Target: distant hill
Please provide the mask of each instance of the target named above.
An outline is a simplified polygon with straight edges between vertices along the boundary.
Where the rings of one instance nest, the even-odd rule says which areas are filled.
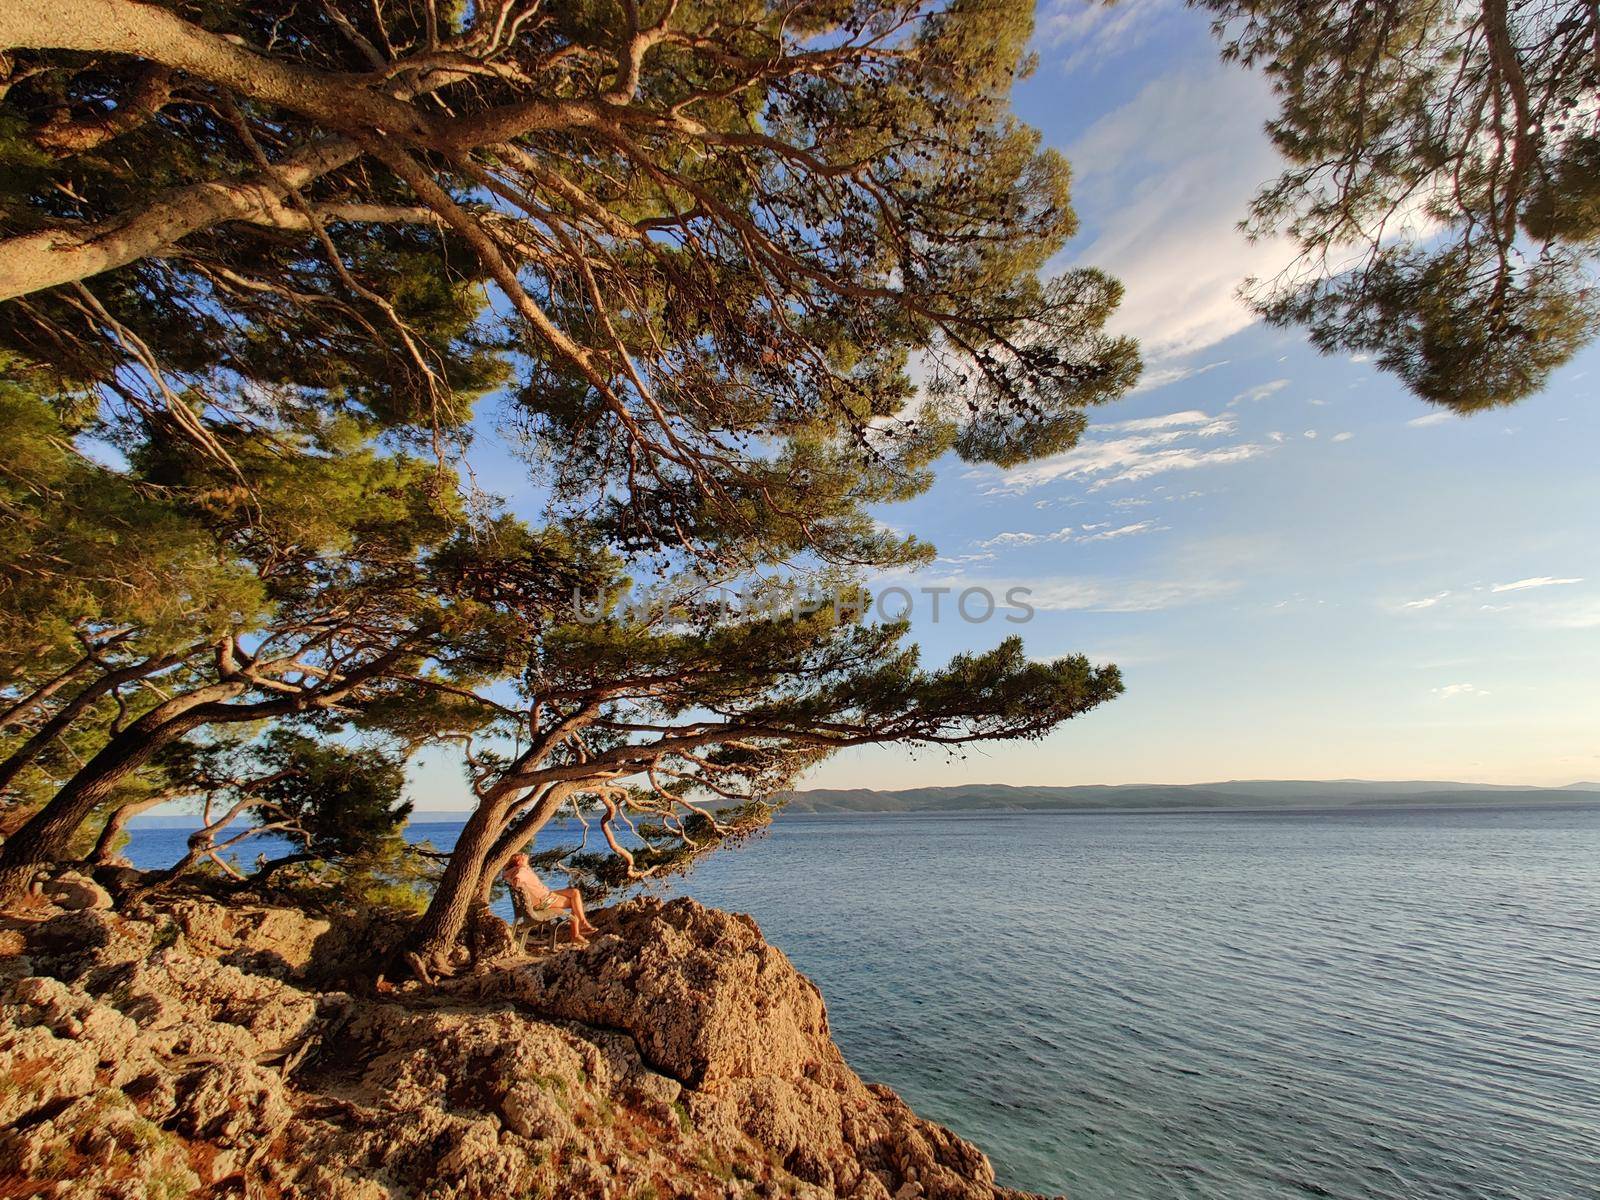
[[[813,789],[783,794],[790,812],[827,814],[866,813],[1014,812],[1355,807],[1600,804],[1600,782],[1585,782],[1550,788],[1437,781],[1376,781],[1354,780],[1304,781],[1243,780],[1191,785],[1083,785],[1056,787],[990,784],[891,790],[853,789]],[[194,814],[153,813],[136,816],[130,824],[134,828],[194,829],[200,824]],[[411,824],[460,822],[466,818],[465,810],[420,810],[412,812]]]
[[[786,793],[789,811],[820,813],[923,813],[981,811],[1041,812],[1122,809],[1305,808],[1335,806],[1438,806],[1600,803],[1600,784],[1580,784],[1557,788],[1475,784],[1444,781],[1289,781],[1253,780],[1189,785],[1110,785],[1046,786],[970,785],[893,790],[851,789],[816,789]]]

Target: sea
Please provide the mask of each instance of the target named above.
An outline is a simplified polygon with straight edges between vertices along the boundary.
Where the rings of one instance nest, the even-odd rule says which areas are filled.
[[[987,1151],[1003,1184],[1079,1200],[1338,1198],[1342,1200],[1580,1200],[1600,1197],[1600,806],[1363,808],[1277,811],[819,816],[781,813],[770,835],[711,859],[666,889],[747,914],[823,989],[835,1039],[859,1074],[895,1088],[918,1112],[955,1130]],[[129,855],[141,867],[170,863],[183,851],[181,830],[137,828]],[[416,823],[411,835],[450,845],[457,825]]]

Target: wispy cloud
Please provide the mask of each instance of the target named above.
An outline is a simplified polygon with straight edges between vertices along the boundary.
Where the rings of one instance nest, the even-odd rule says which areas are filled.
[[[1521,591],[1554,586],[1562,586],[1583,583],[1583,578],[1560,578],[1548,576],[1539,576],[1491,586],[1490,591],[1494,593]]]
[[[1041,41],[1055,51],[1057,64],[1062,71],[1070,72],[1115,55],[1135,50],[1147,40],[1163,17],[1181,10],[1181,0],[1122,0],[1114,4],[1099,0],[1051,0],[1042,8],[1038,20],[1038,35]]]
[[[1214,418],[1201,410],[1186,410],[1168,414],[1109,423],[1100,426],[1100,430],[1140,432],[1158,430],[1192,428],[1208,434],[1230,432],[1232,427],[1230,418]]]
[[[1067,526],[1059,530],[1048,533],[1037,533],[1021,531],[1005,531],[974,544],[984,548],[1008,548],[1031,545],[1043,542],[1058,542],[1070,540],[1074,527]]]
[[[1205,374],[1220,367],[1228,365],[1229,360],[1223,359],[1200,365],[1168,366],[1145,370],[1134,388],[1133,393],[1150,391]]]
[[[1434,607],[1452,595],[1451,591],[1445,590],[1430,596],[1414,600],[1403,602],[1398,606],[1401,610],[1420,610]]]
[[[975,544],[986,549],[1019,547],[1043,543],[1098,542],[1167,529],[1151,519],[1115,527],[1111,527],[1110,522],[1084,525],[1080,527],[1069,526],[1047,533],[1003,532]]]
[[[1332,442],[1339,443],[1346,442],[1354,438],[1355,435],[1351,432],[1345,431],[1334,435],[1331,439]]]
[[[1091,542],[1109,540],[1151,532],[1158,531],[1166,527],[1159,526],[1156,522],[1148,520],[1099,531],[1084,537],[1080,540]]]
[[[1446,700],[1464,697],[1487,697],[1491,693],[1468,682],[1450,684],[1432,689],[1432,693],[1440,699]]]
[[[985,578],[963,574],[934,580],[933,586],[948,586],[954,593],[970,587],[983,587],[996,597],[1016,597],[1041,612],[1066,611],[1087,611],[1113,613],[1134,613],[1153,612],[1220,599],[1234,592],[1239,585],[1236,581],[1218,578],[1173,579]],[[922,586],[920,579],[912,586]]]
[[[1513,614],[1513,619],[1540,627],[1585,628],[1593,624],[1588,615],[1600,611],[1600,605],[1538,603],[1534,599],[1518,600],[1514,603],[1486,603],[1472,598],[1490,595],[1513,594],[1581,584],[1585,579],[1578,577],[1536,576],[1498,584],[1471,583],[1393,605],[1394,610],[1402,612],[1432,609],[1447,602],[1454,611],[1461,612],[1471,604],[1471,611],[1484,614]]]
[[[1436,426],[1448,422],[1453,419],[1453,414],[1447,411],[1436,411],[1407,421],[1406,426],[1410,428],[1422,428]]]
[[[1138,337],[1148,360],[1157,363],[1201,351],[1254,324],[1257,316],[1238,293],[1246,277],[1271,278],[1294,259],[1295,249],[1286,238],[1250,240],[1235,227],[1257,186],[1279,172],[1280,160],[1261,128],[1275,107],[1268,83],[1260,75],[1217,63],[1202,69],[1162,74],[1121,107],[1098,120],[1067,150],[1076,172],[1075,201],[1094,240],[1074,250],[1076,259],[1108,270],[1123,282],[1126,294],[1112,327]],[[1063,20],[1058,27],[1079,39],[1060,52],[1064,62],[1081,53],[1085,35],[1111,36],[1113,20],[1123,40],[1137,36],[1138,16],[1149,16],[1155,7],[1124,1],[1091,18],[1076,4],[1059,5],[1056,11],[1079,14],[1079,21]]]
[[[1250,443],[1211,444],[1237,434],[1237,424],[1231,417],[1210,415],[1195,409],[1181,412],[1115,423],[1094,429],[1076,448],[1005,473],[995,492],[1021,492],[1058,480],[1089,481],[1089,490],[1097,490],[1117,483],[1138,481],[1165,473],[1247,461],[1266,452],[1266,446]]]
[[[1177,581],[1051,581],[1045,580],[1023,585],[1032,589],[1027,601],[1040,611],[1072,611],[1076,610],[1127,613],[1158,611],[1218,599],[1235,590],[1237,584],[1220,580]]]
[[[1271,396],[1289,386],[1290,380],[1284,378],[1280,378],[1255,386],[1237,394],[1228,402],[1228,407],[1236,407],[1242,404],[1258,402]]]

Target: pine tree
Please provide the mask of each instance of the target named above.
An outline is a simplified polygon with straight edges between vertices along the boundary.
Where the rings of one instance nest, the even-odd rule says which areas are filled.
[[[1368,352],[1420,397],[1462,413],[1514,403],[1544,388],[1549,375],[1600,332],[1594,273],[1600,242],[1600,68],[1600,9],[1533,0],[1448,4],[1425,0],[1374,3],[1369,0],[1196,0],[1215,14],[1227,57],[1265,70],[1281,103],[1267,129],[1291,166],[1254,201],[1248,228],[1258,236],[1286,233],[1301,246],[1301,257],[1278,278],[1255,284],[1258,309],[1276,324],[1302,324],[1325,352]]]
[[[1075,658],[1034,664],[1016,643],[925,670],[899,627],[871,627],[853,610],[728,617],[707,595],[772,573],[848,593],[864,569],[924,561],[931,547],[875,522],[870,507],[919,493],[944,453],[1006,465],[1072,446],[1091,407],[1125,392],[1139,371],[1132,343],[1103,333],[1120,288],[1091,268],[1041,274],[1074,229],[1066,167],[1008,109],[1032,20],[1024,0],[887,3],[495,3],[443,11],[431,4],[207,5],[68,0],[35,14],[0,11],[5,76],[0,149],[17,167],[0,196],[0,339],[49,404],[86,396],[83,430],[116,448],[103,485],[161,499],[252,597],[188,643],[126,718],[89,705],[74,726],[93,750],[0,850],[0,895],[16,894],[36,864],[62,855],[84,822],[173,757],[266,724],[349,726],[398,745],[461,744],[477,805],[417,934],[424,959],[444,966],[500,863],[565,801],[596,810],[623,877],[678,859],[745,826],[707,805],[754,803],[836,748],[879,742],[941,745],[1039,735],[1118,692],[1117,674]],[[478,398],[498,386],[496,430],[509,430],[546,502],[539,516],[513,514],[465,484]],[[616,594],[634,577],[667,586],[677,599],[649,621],[578,619],[572,595]],[[613,835],[631,810],[662,831],[638,857]],[[79,691],[44,696],[36,717],[51,720]]]

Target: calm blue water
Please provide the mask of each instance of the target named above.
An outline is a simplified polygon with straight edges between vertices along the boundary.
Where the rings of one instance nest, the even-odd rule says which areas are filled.
[[[1154,815],[783,817],[771,837],[706,864],[682,887],[707,903],[749,912],[828,996],[835,1035],[855,1067],[988,1150],[1004,1183],[1085,1199],[1325,1197],[1574,1200],[1600,1192],[1600,808]],[[131,851],[137,862],[170,861],[181,849],[181,834],[141,830]],[[449,829],[422,829],[440,845]]]

